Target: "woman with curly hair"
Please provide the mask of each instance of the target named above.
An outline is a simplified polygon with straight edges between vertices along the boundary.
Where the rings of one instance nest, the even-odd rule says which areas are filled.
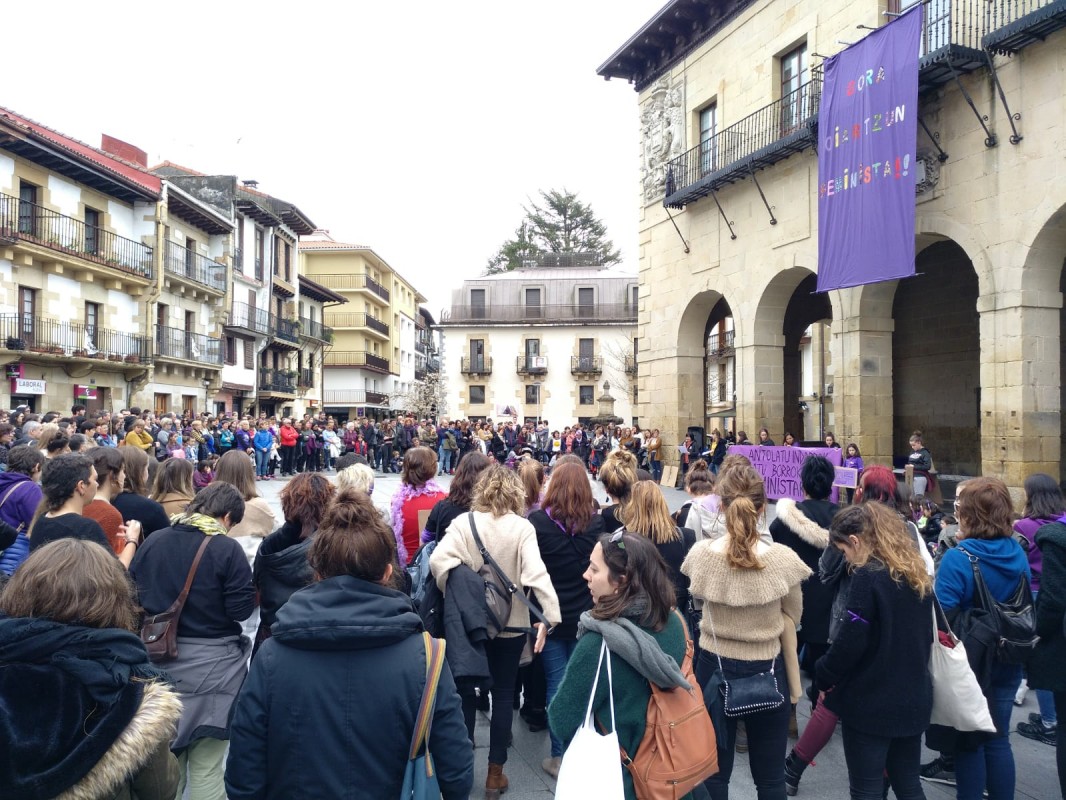
[[[421,446],[408,449],[404,455],[401,473],[401,487],[392,500],[390,506],[392,526],[397,542],[397,548],[400,566],[405,567],[418,549],[423,530],[419,523],[419,511],[429,512],[437,502],[445,497],[447,493],[434,479],[437,472],[437,455],[428,447]]]

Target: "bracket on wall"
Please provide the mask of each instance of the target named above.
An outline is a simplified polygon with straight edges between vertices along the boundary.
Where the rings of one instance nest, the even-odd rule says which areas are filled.
[[[756,186],[764,204],[770,216],[770,224],[775,226],[778,222],[773,213],[773,207],[770,206],[760,185],[756,177],[754,169],[749,164],[749,171],[753,181]]]
[[[663,205],[669,218],[680,238],[683,244],[685,254],[690,254],[690,248],[688,243],[684,238],[680,231],[678,226],[671,213],[669,207]]]
[[[942,163],[947,161],[949,157],[948,153],[940,146],[939,139],[939,133],[935,134],[930,130],[920,115],[917,118],[919,124],[925,132],[938,152],[938,160]]]
[[[965,100],[973,112],[977,120],[986,133],[986,137],[984,141],[986,147],[995,147],[998,143],[997,138],[987,125],[988,119],[987,115],[982,115],[975,105],[973,100],[961,82],[959,75],[955,69],[949,56],[945,61],[952,74],[955,84],[959,89]]]
[[[716,191],[712,189],[710,193],[716,204],[722,218],[730,232],[730,236],[731,240],[736,240],[737,236],[734,231],[731,223],[726,216],[722,207],[717,197]]]
[[[1015,122],[1021,120],[1021,113],[1016,113],[1012,114],[1008,105],[1004,91],[998,77],[993,55],[989,49],[984,50],[989,66],[992,78],[1012,129],[1012,135],[1008,138],[1011,144],[1016,145],[1022,141],[1023,136],[1019,134]]]

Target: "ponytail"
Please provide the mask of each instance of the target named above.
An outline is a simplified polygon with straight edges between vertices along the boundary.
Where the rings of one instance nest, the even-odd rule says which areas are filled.
[[[734,499],[726,506],[725,516],[729,539],[727,554],[727,560],[732,567],[746,569],[759,569],[763,567],[756,554],[756,547],[759,540],[759,533],[757,525],[758,517],[754,504],[749,497],[743,496]]]

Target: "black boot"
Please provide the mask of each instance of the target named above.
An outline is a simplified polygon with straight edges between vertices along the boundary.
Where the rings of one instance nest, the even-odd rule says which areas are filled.
[[[786,794],[789,796],[795,796],[798,792],[798,788],[802,775],[808,764],[796,754],[796,752],[793,748],[786,759],[784,770],[785,774]]]

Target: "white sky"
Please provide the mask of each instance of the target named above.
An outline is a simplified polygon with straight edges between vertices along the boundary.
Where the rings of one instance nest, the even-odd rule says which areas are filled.
[[[202,171],[258,180],[260,189],[294,203],[338,240],[369,245],[429,298],[427,306],[437,319],[461,280],[476,275],[523,218],[522,205],[540,189],[568,188],[593,207],[631,270],[637,267],[639,137],[635,90],[623,80],[603,81],[594,70],[647,21],[666,0],[541,0],[533,3],[360,0],[287,2],[105,0],[91,8],[63,0],[50,4],[10,2],[4,10],[6,79],[0,92],[0,104],[95,146],[105,132],[148,151],[150,166],[165,159]]]

